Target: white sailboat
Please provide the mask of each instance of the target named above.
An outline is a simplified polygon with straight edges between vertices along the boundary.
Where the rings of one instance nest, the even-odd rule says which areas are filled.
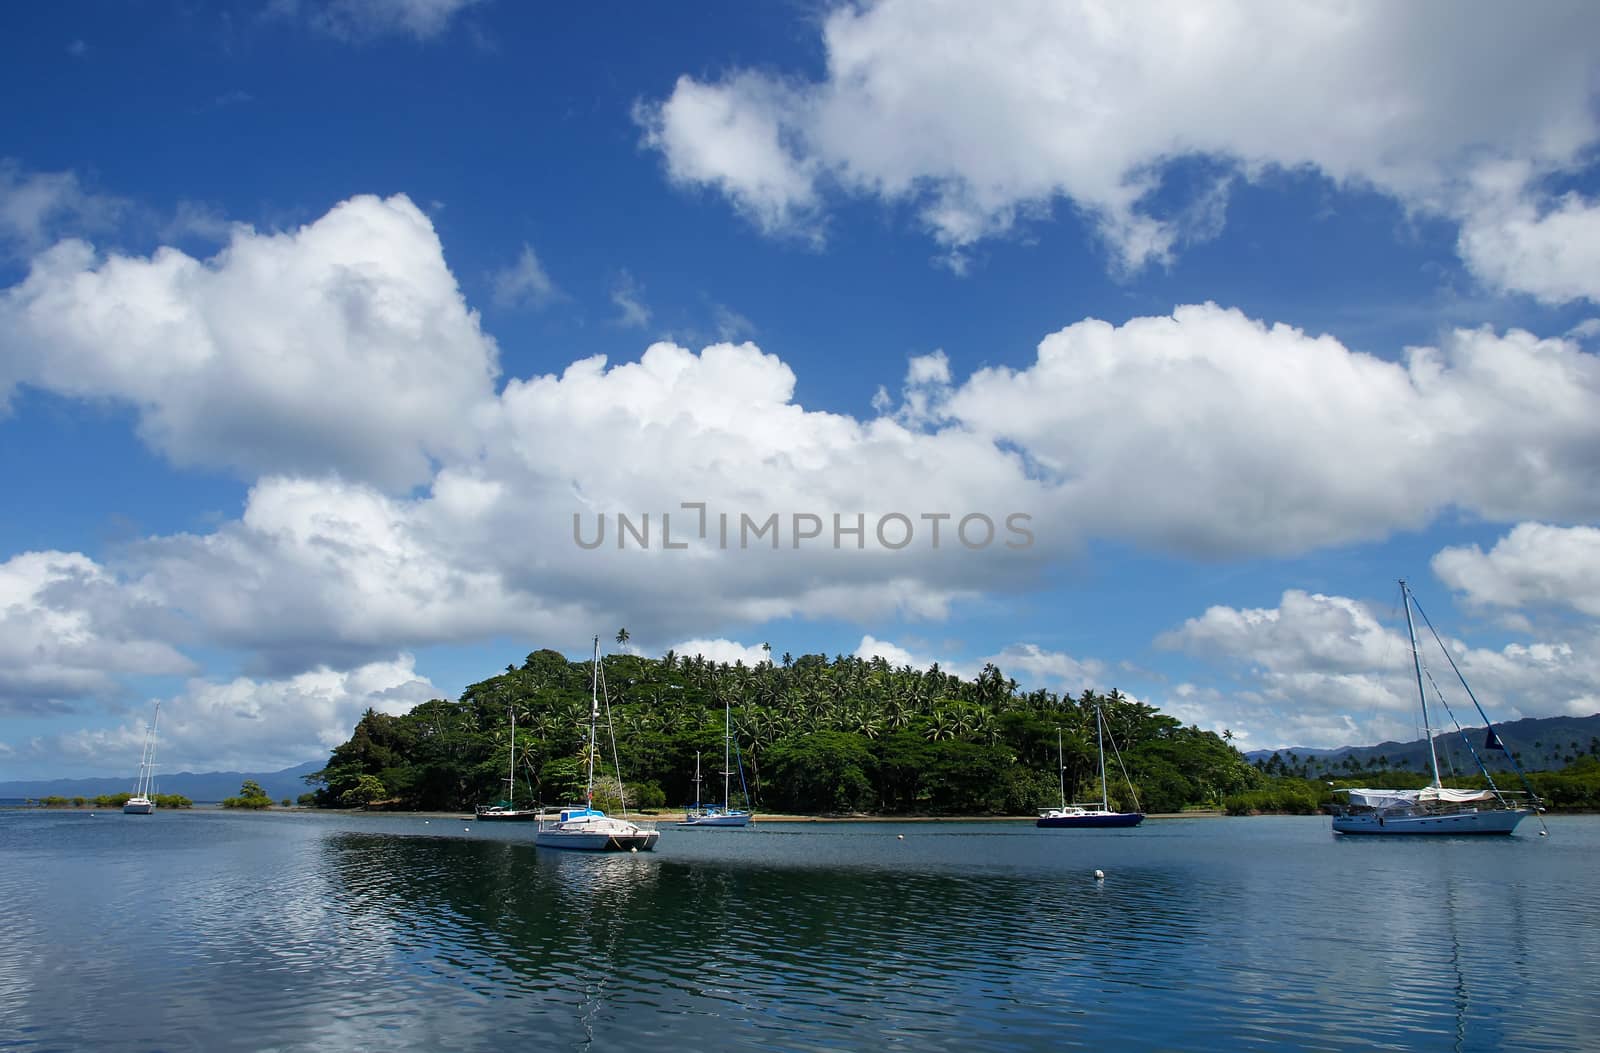
[[[731,701],[725,700],[725,755],[723,772],[724,780],[723,802],[720,809],[716,806],[702,807],[699,798],[700,774],[698,752],[695,777],[697,792],[695,809],[685,812],[685,818],[676,825],[686,827],[744,827],[751,821],[751,812],[744,810],[733,810],[730,806],[731,748]]]
[[[1065,797],[1064,760],[1060,729],[1058,727],[1058,764],[1061,788],[1061,807],[1042,811],[1035,825],[1042,828],[1124,828],[1138,826],[1144,818],[1142,811],[1118,812],[1110,810],[1104,749],[1105,727],[1100,707],[1096,704],[1096,716],[1102,796],[1098,808],[1088,804],[1068,804]],[[1128,785],[1130,794],[1134,794],[1137,807],[1137,798],[1130,779]]]
[[[600,668],[599,644],[597,635],[594,639],[591,715],[588,740],[588,778],[584,804],[561,809],[555,821],[542,817],[534,841],[536,846],[544,848],[591,851],[608,851],[651,850],[659,840],[659,831],[622,818],[612,817],[593,807]]]
[[[1333,791],[1347,796],[1347,802],[1335,810],[1331,829],[1340,834],[1387,835],[1510,835],[1523,817],[1536,814],[1537,798],[1499,789],[1481,757],[1468,740],[1467,746],[1489,786],[1483,790],[1444,788],[1423,682],[1424,674],[1412,613],[1416,600],[1404,579],[1400,583],[1411,645],[1414,669],[1433,777],[1431,785],[1418,790],[1350,788]],[[1487,727],[1485,748],[1502,748],[1486,715],[1435,631],[1434,637]],[[1519,801],[1526,796],[1530,804]]]
[[[123,814],[152,815],[156,807],[153,799],[154,753],[159,716],[160,702],[157,700],[152,721],[148,728],[142,753],[140,767],[133,794],[123,805]]]
[[[541,818],[542,813],[536,809],[518,809],[515,803],[515,758],[516,738],[515,705],[510,708],[510,756],[506,799],[492,805],[478,805],[475,809],[474,818],[485,821],[535,821]]]

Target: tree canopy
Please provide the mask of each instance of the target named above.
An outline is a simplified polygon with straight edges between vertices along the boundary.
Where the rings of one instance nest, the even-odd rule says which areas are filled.
[[[669,653],[658,659],[614,655],[604,659],[596,773],[638,807],[693,801],[696,754],[712,759],[701,799],[719,798],[725,705],[731,707],[734,747],[743,776],[734,775],[735,805],[800,814],[1026,814],[1059,801],[1058,730],[1067,799],[1099,799],[1094,710],[1099,705],[1145,811],[1172,811],[1188,806],[1219,806],[1224,797],[1260,788],[1266,778],[1217,734],[1190,726],[1115,691],[1069,698],[1044,690],[1025,691],[993,664],[971,679],[853,656],[782,655],[781,663],[727,664]],[[320,807],[385,806],[423,810],[457,810],[504,799],[515,709],[516,801],[557,806],[580,799],[586,767],[592,664],[540,649],[500,674],[466,688],[458,701],[432,699],[397,717],[368,710],[322,771],[310,777]],[[1111,804],[1134,806],[1108,744]],[[606,728],[615,732],[616,765]]]

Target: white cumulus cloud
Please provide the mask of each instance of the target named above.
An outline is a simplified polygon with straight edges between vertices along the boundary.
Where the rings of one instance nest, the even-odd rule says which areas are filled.
[[[1592,526],[1561,527],[1540,523],[1519,523],[1486,553],[1477,545],[1446,548],[1434,556],[1431,567],[1443,583],[1462,592],[1474,603],[1516,609],[1528,605],[1564,607],[1594,617],[1600,617],[1600,529]]]
[[[277,770],[328,755],[332,748],[348,740],[353,727],[367,709],[397,715],[438,694],[428,680],[415,672],[413,656],[405,654],[343,671],[321,667],[281,679],[236,678],[228,681],[193,680],[176,696],[161,700],[158,762],[164,771]],[[52,753],[78,770],[120,774],[135,765],[150,713],[142,712],[136,720],[116,728],[71,733],[29,748]]]
[[[181,631],[151,593],[122,585],[105,568],[79,553],[47,551],[21,553],[0,564],[0,714],[25,715],[69,708],[87,701],[111,701],[121,694],[118,683],[125,676],[187,674],[195,668],[169,641]]]
[[[1256,178],[1266,171],[1313,171],[1338,184],[1377,188],[1411,207],[1462,216],[1472,209],[1477,171],[1516,160],[1528,179],[1583,164],[1600,128],[1592,103],[1600,11],[1579,1],[1515,8],[1486,3],[1386,5],[1335,0],[1289,5],[1021,1],[996,7],[945,0],[887,0],[833,9],[821,24],[826,74],[813,83],[740,68],[709,78],[682,75],[666,97],[637,107],[636,117],[674,182],[722,192],[763,230],[816,232],[830,190],[908,205],[959,262],[961,250],[1065,199],[1095,218],[1118,266],[1131,268],[1168,258],[1179,239],[1214,235],[1228,177]],[[1226,173],[1197,190],[1195,199],[1157,209],[1155,198],[1168,164],[1202,157]],[[1551,296],[1564,284],[1537,277],[1529,280]]]
[[[498,353],[461,297],[429,220],[405,198],[354,197],[300,230],[269,235],[237,226],[227,247],[205,262],[166,247],[147,258],[97,255],[87,243],[66,240],[34,258],[27,278],[0,296],[0,398],[16,383],[27,383],[65,395],[120,400],[137,408],[141,437],[179,464],[227,467],[246,474],[331,471],[401,489],[429,479],[435,459],[471,454],[462,420],[492,395]]]

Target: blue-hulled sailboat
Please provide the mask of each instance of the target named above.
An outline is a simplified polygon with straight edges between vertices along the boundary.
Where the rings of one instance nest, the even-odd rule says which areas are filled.
[[[1101,710],[1097,704],[1096,715],[1102,795],[1099,807],[1083,804],[1067,804],[1065,796],[1065,768],[1060,729],[1058,727],[1058,764],[1061,789],[1061,807],[1043,810],[1036,822],[1037,828],[1125,828],[1138,826],[1145,816],[1141,811],[1123,812],[1112,811],[1109,806],[1104,748],[1105,729]],[[1137,808],[1137,796],[1129,779],[1129,791],[1133,795]]]

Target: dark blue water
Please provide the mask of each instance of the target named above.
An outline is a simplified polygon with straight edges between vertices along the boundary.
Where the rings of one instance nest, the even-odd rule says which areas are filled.
[[[1041,831],[1027,824],[765,824],[748,830],[666,829],[656,853],[607,857],[535,851],[530,829],[418,817],[168,812],[149,817],[33,811],[0,812],[0,1050],[908,1049],[1244,1049],[1567,1050],[1600,1048],[1600,914],[1593,877],[1600,854],[1600,817],[1555,818],[1509,839],[1392,841],[1336,838],[1324,818],[1151,820],[1135,831]]]

